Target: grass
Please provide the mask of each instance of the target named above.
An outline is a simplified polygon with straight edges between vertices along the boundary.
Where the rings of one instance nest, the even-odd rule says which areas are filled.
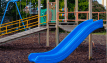
[[[91,33],[93,34],[100,35],[106,35],[106,32],[99,32],[95,33]]]
[[[106,35],[106,31],[102,32],[97,32],[91,34],[102,35]],[[66,32],[68,33],[69,33],[71,32]],[[65,33],[65,32],[61,32],[64,33]]]

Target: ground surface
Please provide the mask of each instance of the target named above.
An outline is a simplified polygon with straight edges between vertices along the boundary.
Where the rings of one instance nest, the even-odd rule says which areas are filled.
[[[50,33],[50,47],[45,47],[46,41],[46,33],[41,33],[40,36],[41,34],[40,40],[41,38],[40,43],[39,45],[38,42],[38,34],[35,34],[28,37],[16,40],[2,45],[0,45],[0,63],[31,63],[28,60],[28,56],[30,53],[39,52],[43,52],[48,51],[54,48],[55,46],[55,35],[54,33]],[[105,35],[93,35],[93,41],[95,45],[93,48],[93,56],[92,58],[94,59],[88,60],[88,42],[87,40],[81,43],[79,47],[65,59],[62,61],[58,63],[105,63],[106,59],[106,44],[105,46],[106,42],[106,38]],[[60,43],[66,35],[63,33],[62,33],[59,35],[60,39]]]

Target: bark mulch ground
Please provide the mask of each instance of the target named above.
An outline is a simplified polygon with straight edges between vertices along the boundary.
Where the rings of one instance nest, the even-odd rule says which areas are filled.
[[[6,43],[7,44],[0,45],[0,63],[31,63],[28,60],[28,56],[30,53],[41,52],[45,52],[50,50],[54,48],[55,46],[55,33],[50,33],[50,37],[49,39],[50,43],[50,47],[46,47],[45,44],[46,46],[46,33],[42,33],[40,34],[41,38],[40,36],[41,41],[40,39],[40,44],[38,44],[38,34],[36,34],[23,38],[10,42]],[[60,62],[58,63],[106,63],[106,39],[105,35],[92,35],[93,37],[93,41],[95,45],[94,47],[93,45],[93,56],[91,60],[88,59],[88,54],[89,56],[88,49],[88,36],[85,41],[80,44],[74,52],[70,54],[67,58]],[[60,33],[59,37],[60,41],[60,42],[64,39],[66,35],[64,33]]]

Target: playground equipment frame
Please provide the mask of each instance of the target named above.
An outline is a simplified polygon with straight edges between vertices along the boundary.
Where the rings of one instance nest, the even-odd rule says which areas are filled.
[[[2,26],[5,15],[8,7],[9,3],[14,2],[16,5],[16,7],[20,17],[20,19],[22,19],[19,9],[16,2],[17,0],[16,1],[12,0],[14,1],[9,1],[7,4],[3,17],[1,22],[1,26]],[[23,21],[22,24],[24,25]],[[24,27],[25,29],[25,26]],[[26,32],[26,29],[25,30]]]
[[[92,19],[92,13],[98,13],[98,19],[99,19],[99,13],[105,13],[105,12],[92,12],[92,0],[89,0],[89,12],[87,11],[86,12],[78,12],[78,0],[75,0],[75,10],[74,10],[75,12],[67,12],[67,0],[64,0],[64,4],[66,4],[64,6],[66,10],[65,10],[65,12],[62,12],[62,13],[65,13],[65,22],[67,22],[67,20],[69,21],[75,21],[78,24],[78,21],[85,21],[81,19],[82,20],[78,19],[78,13],[87,13],[87,19],[88,19],[88,13],[89,13],[89,19]],[[56,45],[58,45],[59,42],[59,20],[58,20],[58,13],[61,13],[61,12],[59,12],[59,0],[55,0],[55,3],[56,3],[56,26],[55,27],[56,27],[56,31],[55,34],[57,35],[55,37],[56,37]],[[49,24],[48,23],[49,23],[49,0],[47,0],[47,20],[48,22],[47,22],[47,43],[46,43],[46,46],[49,46]],[[92,58],[92,34],[89,35],[89,59],[91,59]],[[67,19],[67,13],[75,13],[75,20],[69,20]],[[40,1],[38,1],[38,6],[39,6],[38,8],[39,8],[38,10],[40,10],[40,8],[39,8],[40,7]],[[106,16],[107,16],[107,6],[106,6]],[[107,21],[107,17],[106,17],[106,20],[103,21]],[[37,13],[40,14],[40,12]],[[107,49],[107,46],[106,46],[106,49]],[[104,2],[104,0],[102,2]],[[107,41],[106,44],[107,44]],[[103,4],[104,5],[104,3]],[[39,20],[40,21],[40,19]],[[107,4],[106,4],[107,5]],[[40,38],[40,37],[39,37]],[[107,38],[106,38],[107,39]],[[40,40],[40,39],[39,39]]]
[[[98,20],[99,20],[99,15],[100,13],[105,13],[105,12],[92,12],[92,0],[89,0],[89,11],[86,11],[86,12],[78,12],[78,0],[75,0],[75,12],[67,12],[67,0],[64,0],[64,4],[66,5],[64,6],[65,7],[65,12],[59,12],[59,0],[55,0],[55,3],[56,3],[56,26],[55,27],[56,27],[56,31],[55,32],[56,33],[56,36],[55,37],[56,37],[56,45],[58,45],[59,44],[59,21],[60,19],[57,18],[60,16],[58,15],[59,13],[65,13],[65,22],[67,22],[67,20],[70,21],[70,20],[67,19],[67,15],[68,13],[75,13],[75,20],[73,20],[74,21],[78,24],[78,21],[84,21],[84,20],[80,20],[80,19],[78,19],[78,15],[79,13],[86,13],[87,14],[87,20],[88,20],[88,13],[89,13],[89,19],[92,19],[92,13],[98,13]],[[47,0],[47,22],[46,22],[47,24],[46,27],[47,27],[47,37],[46,37],[47,42],[46,42],[46,46],[49,46],[49,0]],[[91,59],[92,58],[92,34],[89,35],[89,59]],[[6,10],[5,10],[5,13],[4,12],[3,18],[1,22],[1,25],[2,25],[7,9],[10,2],[15,2],[17,9],[19,13],[20,19],[22,19],[20,12],[17,5],[17,3],[15,1],[10,1],[7,3]],[[41,22],[40,22],[41,21],[40,18],[41,16],[40,16],[40,11],[41,11],[40,4],[41,4],[41,0],[38,0],[38,27],[40,27],[41,25],[40,26]],[[103,21],[107,21],[107,4],[106,4],[106,20]],[[40,33],[38,33],[39,37],[38,37],[38,42],[40,43]],[[27,28],[28,28],[28,21],[27,21]],[[23,25],[24,25],[23,21],[21,20]],[[103,1],[103,5],[104,5],[104,0],[102,0]],[[26,29],[25,25],[24,28]],[[6,27],[6,30],[7,30],[7,27]],[[106,37],[106,40],[107,40],[107,37]],[[106,45],[107,45],[107,42],[106,42]],[[107,46],[106,46],[106,49],[107,49]],[[107,53],[107,50],[106,50]],[[106,2],[107,2],[107,1]],[[52,2],[53,3],[53,2]],[[72,20],[71,20],[72,21]],[[20,26],[19,27],[20,27]],[[7,32],[6,32],[7,33]],[[107,35],[107,34],[106,34]]]

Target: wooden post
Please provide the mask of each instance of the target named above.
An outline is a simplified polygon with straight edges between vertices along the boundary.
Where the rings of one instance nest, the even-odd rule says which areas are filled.
[[[49,20],[49,0],[47,0],[47,33],[46,42],[46,46],[49,46],[49,22],[48,24]]]
[[[68,13],[67,14],[67,20],[68,18]],[[68,8],[67,7],[67,12],[68,12]]]
[[[87,21],[88,19],[88,12],[87,14]]]
[[[98,13],[98,21],[99,19],[99,11]]]
[[[102,4],[104,7],[104,0],[102,0]]]
[[[53,20],[57,19],[56,18],[55,12],[56,10],[55,8],[54,10],[55,6],[53,6],[53,9],[54,9],[53,12]],[[53,4],[54,4],[54,3],[53,2]]]
[[[78,0],[75,0],[75,12],[78,12]],[[76,19],[77,19],[77,15],[79,14],[75,13],[75,20],[76,20],[75,22],[78,26],[78,22]]]
[[[92,57],[92,34],[90,34],[89,37],[89,61]],[[89,0],[89,19],[92,19],[92,0]]]
[[[38,0],[38,18],[39,16],[38,20],[39,22],[38,23],[38,27],[40,27],[40,21],[41,23],[40,16],[41,8],[40,10],[41,0]]]
[[[59,12],[59,0],[56,0],[56,47],[59,43],[59,29],[58,25],[59,25],[58,17],[59,17],[57,13]]]
[[[65,22],[67,22],[67,0],[64,0],[65,12]]]
[[[38,18],[39,16],[38,20],[39,22],[38,23],[38,27],[40,27],[40,21],[41,23],[40,16],[41,8],[40,10],[41,0],[38,0]],[[38,42],[40,45],[40,33],[38,31]]]
[[[64,0],[64,4],[65,12],[65,22],[67,22],[67,18],[68,20],[67,15],[67,0]],[[67,31],[65,31],[65,35],[67,35]]]

